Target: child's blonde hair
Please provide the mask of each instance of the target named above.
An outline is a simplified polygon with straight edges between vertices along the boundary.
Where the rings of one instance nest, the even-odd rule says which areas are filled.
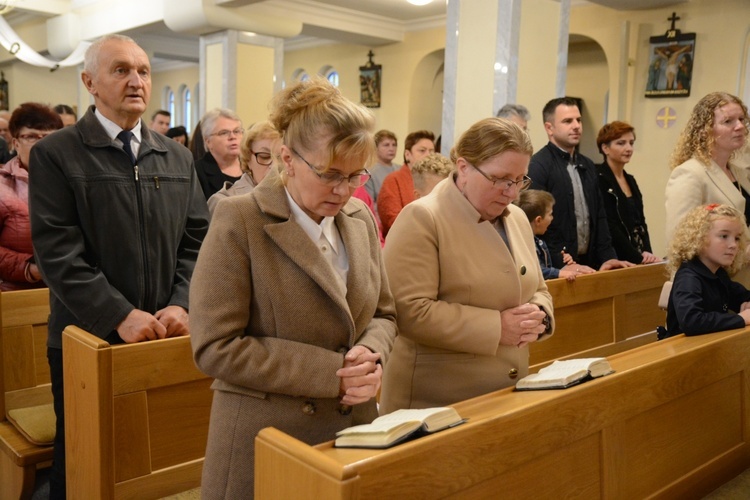
[[[426,187],[426,176],[436,176],[442,178],[448,177],[454,169],[454,166],[450,159],[439,153],[432,153],[415,163],[411,168],[411,172],[415,188],[421,191]]]
[[[707,236],[715,220],[722,218],[738,221],[743,229],[746,227],[746,222],[743,214],[731,206],[719,204],[713,204],[697,207],[689,211],[680,222],[669,245],[667,269],[672,277],[681,264],[695,258],[705,248]],[[743,230],[740,235],[739,249],[732,264],[726,269],[729,274],[734,274],[742,267],[746,260],[745,251],[748,241],[746,231]]]

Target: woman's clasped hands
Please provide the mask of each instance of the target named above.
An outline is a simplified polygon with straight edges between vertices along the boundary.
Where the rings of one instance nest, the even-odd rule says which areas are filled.
[[[502,330],[500,344],[502,345],[522,347],[537,340],[541,334],[545,333],[546,327],[543,321],[547,314],[535,304],[527,303],[501,311],[501,322]]]
[[[345,354],[343,367],[337,370],[336,375],[341,378],[340,386],[341,404],[348,405],[354,405],[364,403],[376,396],[381,384],[383,371],[380,362],[380,354],[372,352],[364,346],[356,345]]]

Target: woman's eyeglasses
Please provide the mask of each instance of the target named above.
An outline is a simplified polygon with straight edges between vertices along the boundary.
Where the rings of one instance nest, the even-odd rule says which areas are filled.
[[[270,153],[266,152],[256,152],[250,151],[250,154],[254,156],[257,163],[262,166],[270,166],[273,162],[273,157]]]
[[[44,133],[40,134],[22,134],[18,136],[19,140],[27,145],[32,145],[34,144],[48,135],[54,131]]]
[[[515,181],[508,179],[504,179],[494,177],[487,174],[477,167],[470,163],[470,165],[489,181],[492,182],[494,187],[499,187],[503,190],[509,190],[513,186],[517,187],[519,191],[523,191],[529,188],[532,182],[531,178],[525,175],[522,179]]]
[[[233,130],[224,129],[210,135],[213,135],[221,137],[222,139],[226,139],[233,135],[235,135],[241,137],[243,136],[243,129],[241,128],[237,128]]]
[[[293,148],[290,148],[293,153],[305,162],[310,169],[316,174],[323,184],[330,186],[339,186],[345,179],[351,188],[357,188],[362,186],[370,179],[371,175],[367,169],[360,170],[347,177],[338,172],[332,171],[320,172]]]

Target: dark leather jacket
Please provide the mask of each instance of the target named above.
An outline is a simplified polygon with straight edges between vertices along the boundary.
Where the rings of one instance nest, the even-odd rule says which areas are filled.
[[[102,338],[119,341],[113,329],[135,308],[152,313],[169,305],[177,305],[188,309],[189,284],[200,246],[208,226],[207,206],[197,181],[190,151],[175,142],[152,132],[142,124],[142,140],[137,162],[137,173],[123,149],[110,138],[96,117],[92,106],[76,125],[50,135],[35,145],[31,152],[29,201],[32,235],[37,263],[51,292],[48,346],[61,348],[61,332],[68,324],[74,324]]]
[[[631,239],[635,225],[642,226],[645,230],[643,237],[644,246],[643,251],[651,252],[651,246],[644,215],[643,198],[634,177],[626,172],[624,174],[631,191],[636,211],[631,210],[625,194],[619,185],[612,171],[606,162],[596,165],[599,178],[600,186],[613,246],[619,259],[639,264],[643,261],[643,256]]]

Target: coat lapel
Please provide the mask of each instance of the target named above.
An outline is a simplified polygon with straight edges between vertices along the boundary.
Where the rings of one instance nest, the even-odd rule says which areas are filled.
[[[269,172],[265,179],[258,186],[254,192],[260,208],[263,212],[278,219],[278,222],[267,224],[264,229],[269,238],[276,244],[281,251],[285,254],[306,274],[344,311],[349,311],[349,306],[342,290],[337,286],[333,268],[325,260],[319,250],[300,226],[292,219],[285,189],[278,174]],[[343,239],[349,252],[349,241]],[[348,259],[353,260],[351,252]]]
[[[373,284],[370,274],[370,247],[367,236],[366,224],[362,221],[351,216],[364,208],[349,201],[335,218],[336,224],[345,246],[348,255],[349,267],[347,279],[347,293],[346,300],[348,309],[353,319],[358,317],[368,300],[372,300],[372,294],[368,287]],[[354,341],[354,327],[350,333],[350,346]]]
[[[744,206],[739,208],[738,203],[741,199],[741,195],[726,175],[715,162],[711,161],[710,168],[706,168],[705,170],[710,180],[725,198],[727,203],[740,210],[744,211]]]

